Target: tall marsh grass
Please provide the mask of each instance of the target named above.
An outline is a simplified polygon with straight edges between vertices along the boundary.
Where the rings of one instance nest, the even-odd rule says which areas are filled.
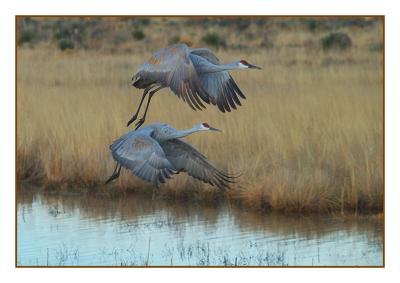
[[[159,190],[162,197],[206,199],[224,196],[252,209],[286,211],[381,211],[383,199],[382,142],[382,73],[380,55],[365,48],[351,49],[341,52],[327,53],[317,49],[291,48],[275,48],[244,55],[239,51],[222,51],[217,54],[225,62],[243,58],[264,68],[260,71],[247,70],[231,72],[247,98],[239,109],[223,115],[213,106],[202,112],[194,112],[168,90],[161,90],[153,100],[148,114],[147,123],[159,121],[168,123],[179,129],[188,128],[200,122],[206,122],[215,127],[222,129],[223,133],[200,133],[186,138],[216,165],[229,172],[242,172],[241,176],[231,190],[223,195],[215,189],[179,174]],[[142,61],[149,57],[149,53],[123,54],[111,54],[89,51],[60,52],[62,51],[19,48],[18,52],[17,145],[18,179],[28,182],[34,182],[51,189],[59,189],[66,186],[80,190],[148,191],[151,187],[125,170],[120,178],[107,188],[103,183],[112,172],[114,165],[108,146],[117,138],[129,130],[126,125],[141,98],[141,92],[129,85],[131,76]]]

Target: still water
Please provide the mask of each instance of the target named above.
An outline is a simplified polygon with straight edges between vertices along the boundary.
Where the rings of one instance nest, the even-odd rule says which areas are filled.
[[[314,266],[335,265],[343,266],[366,265],[379,266],[383,265],[382,246],[382,220],[376,216],[312,216],[264,214],[250,213],[225,203],[211,206],[162,201],[153,201],[143,196],[131,195],[112,198],[105,196],[86,196],[78,194],[50,195],[23,190],[18,196],[17,219],[17,265],[22,266],[41,266],[54,265],[58,266],[125,265],[143,265],[214,266],[218,265],[263,266]]]

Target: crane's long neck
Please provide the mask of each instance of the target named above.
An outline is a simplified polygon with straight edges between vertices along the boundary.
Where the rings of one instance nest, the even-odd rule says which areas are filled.
[[[160,142],[170,140],[172,139],[185,137],[195,132],[199,131],[204,130],[201,126],[198,125],[186,130],[177,130],[171,127],[168,127],[156,128],[152,130],[151,136],[155,139]]]
[[[176,130],[176,131],[172,136],[173,139],[183,138],[187,136],[197,132],[204,131],[204,129],[202,129],[198,126],[193,126],[195,127],[185,130],[181,130],[183,131]]]
[[[204,69],[204,73],[211,73],[216,72],[227,71],[235,69],[240,69],[236,61],[227,64],[215,65],[209,65],[205,71]]]
[[[241,67],[239,67],[237,61],[232,62],[227,64],[219,65],[221,66],[223,70],[241,69]]]
[[[190,57],[192,61],[195,66],[197,72],[200,73],[211,73],[225,71],[234,69],[238,69],[240,68],[238,65],[237,61],[231,62],[232,63],[218,65],[210,63],[210,62],[203,58],[194,54],[191,54]]]
[[[193,126],[195,127],[185,130],[179,130],[181,131],[177,130],[176,132],[173,136],[173,138],[182,138],[199,131],[203,131],[197,126]]]

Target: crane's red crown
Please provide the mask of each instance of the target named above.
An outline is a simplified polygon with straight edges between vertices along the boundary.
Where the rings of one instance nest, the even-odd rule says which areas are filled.
[[[240,60],[240,64],[241,63],[245,65],[248,65],[248,62],[245,60]]]
[[[202,123],[203,126],[207,128],[211,128],[210,127],[207,123],[204,123],[206,122]]]

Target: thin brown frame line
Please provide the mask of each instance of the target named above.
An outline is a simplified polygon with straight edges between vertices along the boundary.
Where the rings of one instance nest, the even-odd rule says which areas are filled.
[[[99,14],[89,15],[82,14],[78,15],[27,15],[21,14],[19,15],[15,15],[17,18],[22,17],[31,17],[54,18],[61,18],[59,17],[68,18],[76,18],[85,17],[90,18],[94,17],[109,18],[122,18],[126,17],[131,18],[149,18],[147,17],[156,18],[161,18],[165,17],[170,18],[239,18],[237,17],[244,18],[332,18],[336,18],[340,19],[345,18],[361,18],[365,17],[378,18],[384,18],[386,15],[103,15]]]
[[[385,15],[15,15],[15,186],[15,256],[15,268],[385,268],[385,208],[385,118]],[[382,45],[383,45],[381,66],[382,68],[382,154],[382,168],[383,178],[382,182],[383,190],[383,218],[382,241],[382,266],[332,266],[328,265],[324,266],[155,266],[103,266],[99,265],[63,266],[18,266],[17,259],[18,250],[17,239],[17,215],[18,193],[19,184],[17,170],[18,172],[17,146],[18,134],[17,130],[18,116],[18,82],[17,78],[18,72],[18,49],[17,45],[18,31],[18,19],[23,17],[66,18],[94,18],[98,17],[107,18],[122,18],[126,17],[135,18],[146,18],[144,17],[159,18],[165,17],[172,18],[327,18],[332,19],[339,18],[360,18],[367,17],[376,18],[381,20],[382,34]]]

